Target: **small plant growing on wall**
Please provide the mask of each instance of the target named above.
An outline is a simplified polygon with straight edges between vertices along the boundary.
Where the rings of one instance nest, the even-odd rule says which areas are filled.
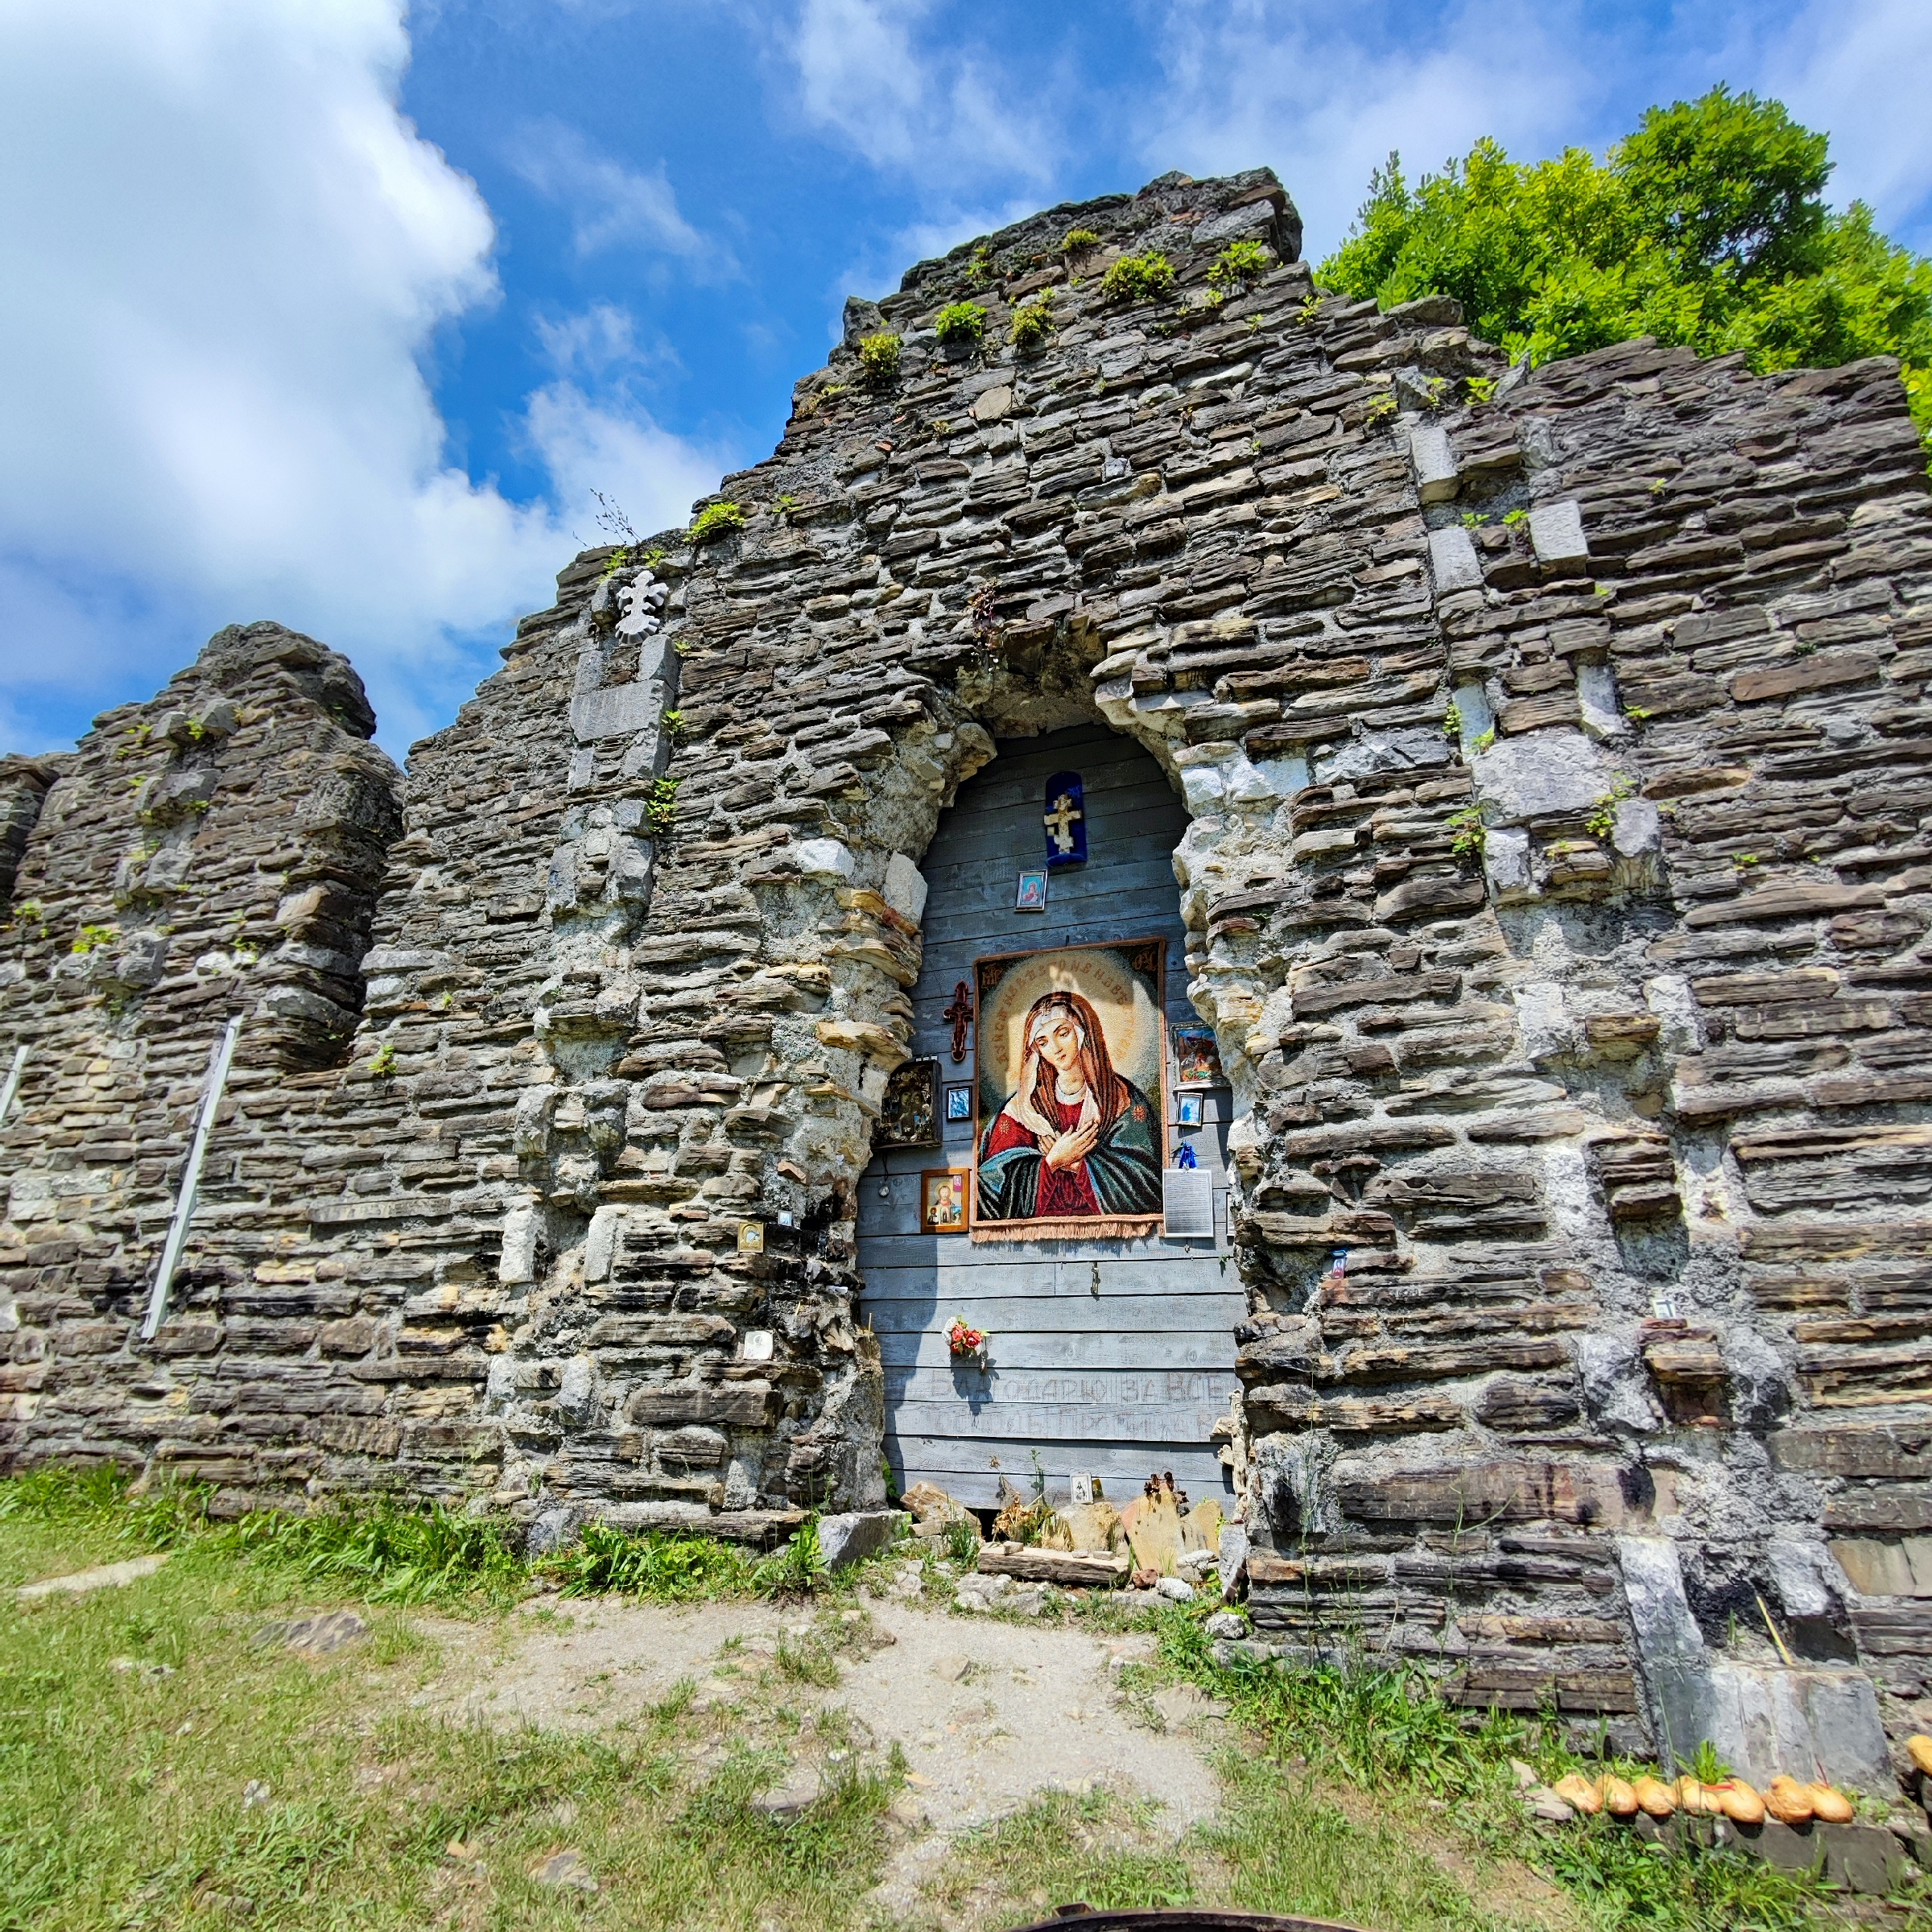
[[[1100,246],[1101,237],[1098,233],[1089,228],[1076,226],[1069,229],[1063,237],[1061,245],[1063,253],[1069,254],[1082,252]]]
[[[934,329],[939,341],[948,347],[976,345],[983,338],[986,320],[986,310],[978,303],[971,302],[957,302],[944,306],[935,317]]]
[[[1457,861],[1480,863],[1485,849],[1485,828],[1480,807],[1470,806],[1450,815],[1446,823],[1451,834],[1451,852]]]
[[[1380,426],[1393,420],[1397,412],[1397,405],[1393,394],[1383,390],[1371,396],[1364,407],[1363,416],[1364,423],[1370,427]]]
[[[1598,799],[1585,819],[1586,828],[1592,836],[1600,840],[1609,837],[1614,830],[1617,807],[1634,793],[1634,782],[1628,774],[1619,774],[1610,791]]]
[[[1165,255],[1157,250],[1150,249],[1137,254],[1124,256],[1108,268],[1101,282],[1101,298],[1108,303],[1135,304],[1166,299],[1174,292],[1175,272]]]
[[[857,354],[866,382],[877,388],[888,386],[898,378],[902,339],[898,334],[887,332],[868,336],[860,341]]]
[[[69,947],[72,955],[85,956],[114,943],[119,937],[118,928],[112,924],[85,924]]]
[[[386,1078],[393,1075],[396,1071],[396,1052],[393,1043],[384,1042],[378,1046],[367,1063],[367,1070],[373,1077]]]
[[[675,831],[677,815],[677,795],[680,780],[664,776],[654,781],[645,810],[646,824],[653,838],[660,840],[670,839]]]
[[[597,527],[625,548],[634,548],[640,540],[621,506],[600,490],[591,492],[601,507],[595,520]]]
[[[975,288],[984,288],[992,279],[994,274],[994,256],[990,246],[982,244],[977,248],[967,268],[966,277],[968,285]]]
[[[722,501],[708,506],[695,519],[687,534],[693,544],[704,544],[744,528],[746,514],[740,506],[730,501]]]
[[[1247,286],[1269,270],[1270,253],[1261,243],[1248,240],[1234,241],[1223,250],[1209,270],[1208,280],[1212,287],[1225,294]]]
[[[1044,294],[1021,305],[1013,312],[1009,337],[1016,350],[1023,354],[1036,353],[1045,346],[1055,327],[1047,294]]]

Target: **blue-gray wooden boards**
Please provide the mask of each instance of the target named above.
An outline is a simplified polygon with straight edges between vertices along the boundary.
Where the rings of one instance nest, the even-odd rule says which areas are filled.
[[[1232,1331],[1246,1307],[1226,1238],[1223,1177],[1227,1092],[1207,1094],[1207,1125],[1190,1137],[1215,1186],[1216,1236],[1210,1240],[973,1244],[964,1236],[929,1236],[919,1232],[919,1170],[971,1164],[971,1121],[944,1124],[940,1149],[895,1150],[876,1158],[860,1183],[859,1258],[865,1283],[863,1311],[878,1335],[886,1367],[889,1458],[899,1486],[928,1479],[972,1504],[993,1503],[1001,1476],[1030,1491],[1037,1466],[1058,1496],[1076,1470],[1100,1474],[1109,1499],[1125,1502],[1153,1469],[1168,1470],[1196,1497],[1226,1492],[1208,1432],[1235,1387]],[[942,1084],[971,1080],[973,1055],[956,1067],[943,1009],[980,954],[1162,934],[1167,939],[1168,1020],[1191,1021],[1172,853],[1187,824],[1182,804],[1150,755],[1100,727],[1029,739],[1002,741],[998,758],[961,790],[921,864],[929,885],[923,975],[914,991],[914,1052],[939,1055]],[[1045,916],[1013,910],[1018,873],[1040,865],[1042,794],[1051,775],[1071,769],[1082,776],[1088,861],[1054,871]],[[955,1365],[944,1334],[956,1313],[992,1334],[987,1370]],[[1170,1095],[1166,1148],[1175,1144]]]

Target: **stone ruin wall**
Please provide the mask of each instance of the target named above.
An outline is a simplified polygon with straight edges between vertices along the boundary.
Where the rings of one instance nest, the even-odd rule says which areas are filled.
[[[1431,299],[1387,312],[1314,291],[1287,197],[1263,172],[1057,209],[914,270],[805,382],[778,452],[719,492],[748,513],[741,533],[578,558],[455,723],[393,771],[343,660],[272,625],[225,633],[153,703],[107,713],[72,758],[0,767],[0,861],[16,863],[0,1035],[31,1048],[20,1104],[0,1133],[11,1190],[0,1244],[0,1459],[113,1457],[214,1482],[226,1507],[381,1485],[505,1507],[550,1538],[588,1515],[767,1536],[807,1505],[877,1502],[883,1381],[855,1304],[852,1194],[887,1072],[905,1054],[924,890],[915,866],[955,790],[1009,737],[1101,717],[1154,753],[1191,815],[1176,861],[1194,1004],[1215,1026],[1236,1093],[1234,1221],[1253,1313],[1240,1334],[1252,1615],[1262,1639],[1413,1654],[1469,1703],[1556,1708],[1621,1738],[1703,1721],[1761,1595],[1802,1657],[1863,1662],[1899,1720],[1932,1673],[1932,1205],[1928,1064],[1932,553],[1924,463],[1889,361],[1772,376],[1637,342],[1524,374]],[[135,1336],[213,1037],[229,1010],[250,1011],[169,1320],[151,1347]],[[1184,303],[1104,308],[1099,277],[1120,250],[1165,249]],[[1206,301],[1212,258],[1234,238],[1263,242],[1276,266],[1222,303]],[[1056,330],[1038,354],[1005,345],[1012,305],[1050,288]],[[989,311],[980,353],[941,348],[934,313],[968,295]],[[855,347],[881,328],[905,339],[898,381],[869,388]],[[770,1364],[741,1359],[748,1327],[776,1332]],[[741,1220],[768,1224],[764,1253],[737,1252]],[[1058,244],[1077,225],[1103,241],[1069,262]]]

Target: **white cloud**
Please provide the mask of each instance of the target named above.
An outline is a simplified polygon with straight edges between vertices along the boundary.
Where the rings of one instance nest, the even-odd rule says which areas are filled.
[[[1063,88],[1057,71],[1019,78],[1003,70],[981,50],[956,43],[936,48],[922,44],[914,30],[934,12],[934,0],[802,0],[794,23],[775,35],[778,51],[795,66],[798,105],[807,122],[832,133],[875,167],[890,167],[927,184],[987,177],[1041,182],[1051,178],[1062,143],[1051,124]]]
[[[1922,0],[1813,0],[1798,6],[1736,0],[1650,22],[1570,0],[1445,7],[1418,31],[1376,3],[1325,14],[1278,0],[1146,0],[1137,19],[1168,79],[1137,108],[1131,138],[1150,172],[1175,165],[1203,174],[1270,163],[1283,178],[1307,223],[1307,254],[1318,259],[1342,238],[1365,192],[1371,169],[1397,149],[1412,175],[1492,134],[1514,155],[1531,159],[1578,144],[1599,152],[1634,126],[1644,106],[1696,96],[1720,80],[1782,99],[1798,119],[1830,133],[1835,161],[1831,198],[1872,200],[1885,223],[1922,223],[1932,183],[1932,126],[1919,105],[1923,74],[1932,63],[1932,12]]]
[[[538,192],[572,209],[573,246],[582,257],[626,243],[663,251],[683,259],[700,280],[726,280],[738,271],[729,250],[708,240],[683,219],[662,163],[646,174],[596,151],[576,130],[554,120],[527,124],[511,147],[510,160],[518,174]]]
[[[638,368],[650,364],[675,364],[678,359],[668,344],[658,339],[647,344],[640,341],[636,316],[627,308],[600,299],[580,313],[558,317],[539,316],[534,324],[546,358],[559,375],[581,374],[600,378],[614,369]]]
[[[1587,43],[1575,9],[1521,5],[1443,10],[1427,35],[1390,33],[1376,8],[1322,12],[1257,0],[1210,6],[1199,0],[1168,0],[1142,14],[1147,37],[1167,73],[1167,86],[1149,92],[1132,136],[1150,173],[1177,166],[1200,175],[1270,164],[1282,178],[1306,222],[1306,254],[1316,260],[1341,240],[1366,192],[1370,171],[1398,149],[1411,175],[1466,151],[1479,135],[1493,134],[1513,152],[1539,153],[1593,141],[1608,47]]]
[[[621,508],[640,537],[687,524],[693,500],[715,489],[729,460],[724,452],[705,451],[659,428],[643,413],[595,400],[572,382],[559,381],[538,391],[530,398],[526,421],[527,438],[554,477],[560,521],[588,542],[601,541],[592,528],[597,491]]]
[[[0,11],[0,168],[13,189],[0,204],[0,362],[10,374],[0,427],[1,702],[23,708],[58,689],[73,702],[150,691],[221,623],[273,615],[350,652],[373,689],[390,745],[447,714],[476,673],[465,641],[549,599],[551,573],[569,550],[581,467],[565,461],[558,391],[532,399],[531,435],[561,465],[562,510],[516,505],[448,462],[443,424],[416,360],[437,327],[496,299],[491,217],[475,188],[399,115],[396,93],[408,51],[398,0],[151,0],[132,30],[124,0],[19,0]],[[687,500],[708,461],[659,430],[584,404],[580,414],[641,497],[650,487],[640,467],[656,461]]]
[[[1932,242],[1932,225],[1926,204],[1932,192],[1932,124],[1925,110],[1926,76],[1932,72],[1932,9],[1922,0],[1812,0],[1765,51],[1758,87],[1783,99],[1798,120],[1829,130],[1835,167],[1827,195],[1839,205],[1857,197],[1872,203],[1883,226],[1922,250]]]

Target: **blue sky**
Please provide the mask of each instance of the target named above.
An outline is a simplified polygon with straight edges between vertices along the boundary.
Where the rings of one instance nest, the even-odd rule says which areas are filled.
[[[1157,173],[1274,166],[1302,209],[1314,258],[1340,239],[1373,166],[1393,147],[1425,167],[1490,133],[1522,158],[1612,141],[1652,102],[1694,95],[1718,80],[1777,95],[1833,139],[1835,201],[1863,196],[1895,237],[1932,253],[1932,130],[1918,98],[1932,64],[1932,8],[1918,0],[1717,0],[1692,5],[1293,5],[1268,0],[950,5],[944,0],[6,0],[0,19],[0,747],[56,749],[108,704],[149,695],[222,623],[273,616],[348,650],[369,682],[393,751],[447,720],[580,541],[597,541],[593,489],[612,494],[642,530],[678,522],[721,473],[766,455],[782,430],[793,382],[823,360],[846,292],[882,293],[913,260],[1042,205],[1137,187]]]

